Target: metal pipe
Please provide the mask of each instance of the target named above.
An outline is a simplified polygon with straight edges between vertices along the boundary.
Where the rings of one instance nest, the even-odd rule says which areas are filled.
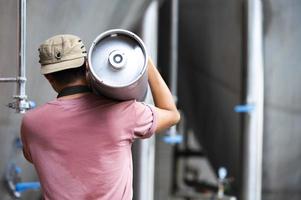
[[[262,175],[262,163],[263,117],[264,87],[264,81],[263,70],[264,66],[263,61],[263,15],[262,0],[248,0],[247,3],[247,71],[247,105],[253,105],[254,109],[246,115],[245,119],[244,148],[243,178],[243,184],[242,199],[247,200],[261,200]]]
[[[18,14],[18,77],[16,77],[0,78],[0,82],[16,82],[18,83],[17,88],[17,92],[18,96],[23,97],[27,95],[25,95],[26,69],[26,53],[25,55],[26,49],[26,0],[19,0],[18,9],[19,13]]]
[[[18,63],[19,69],[18,73],[19,77],[24,78],[24,80],[27,80],[25,79],[26,75],[26,0],[19,0],[19,56]],[[18,82],[17,91],[18,96],[22,99],[25,98],[26,98],[26,81],[21,81],[22,82]]]
[[[172,0],[171,5],[171,31],[170,52],[171,50],[170,59],[170,63],[171,65],[169,73],[169,82],[170,82],[169,86],[175,102],[177,102],[177,88],[178,68],[178,34],[179,6],[179,1],[177,0]],[[175,141],[171,143],[177,143],[179,142],[176,138],[177,133],[176,126],[172,126],[168,131],[169,136],[175,139]]]
[[[10,77],[6,78],[0,78],[0,82],[18,82],[18,78]]]
[[[178,63],[178,28],[179,2],[178,0],[172,0],[171,5],[172,8],[171,13],[172,17],[171,15],[171,42],[170,46],[171,50],[170,63],[171,61],[170,76],[170,89],[173,95],[174,95],[175,101],[177,101],[177,91]]]
[[[16,82],[17,84],[17,94],[13,97],[17,100],[13,102],[8,104],[8,106],[16,110],[16,112],[20,113],[24,113],[34,105],[34,102],[31,102],[27,100],[26,89],[26,0],[19,0],[18,5],[18,9],[19,13],[18,14],[18,77],[14,77],[0,78],[0,82]]]
[[[155,136],[146,140],[138,140],[136,144],[137,146],[137,159],[135,168],[134,181],[134,200],[154,200],[154,187],[155,165]],[[148,51],[148,56],[149,54],[156,65],[157,62],[157,52],[158,14],[158,0],[153,0],[149,5],[145,13],[144,18],[142,24],[142,37]],[[148,103],[153,103],[150,91],[148,89],[148,93],[145,101]]]
[[[18,3],[19,9],[18,24],[19,29],[18,30],[19,35],[18,52],[19,53],[18,60],[18,80],[23,80],[21,81],[17,81],[17,93],[18,94],[13,97],[16,99],[16,102],[9,104],[11,108],[17,109],[15,110],[20,113],[25,113],[28,108],[29,110],[29,102],[27,101],[26,90],[26,4],[26,0],[19,0],[19,5]]]

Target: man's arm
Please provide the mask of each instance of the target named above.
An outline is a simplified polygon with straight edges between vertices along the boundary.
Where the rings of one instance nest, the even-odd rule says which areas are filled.
[[[148,79],[152,94],[154,101],[156,114],[157,116],[157,123],[156,132],[158,132],[168,128],[178,123],[180,119],[180,115],[177,109],[172,95],[168,87],[158,71],[154,65],[151,59],[149,59],[148,62]]]
[[[25,134],[26,134],[25,122],[23,121],[25,121],[24,118],[25,118],[24,116],[22,121],[21,128],[21,139],[23,146],[23,154],[26,159],[27,160],[32,163],[33,162],[29,151],[28,148],[28,146]]]

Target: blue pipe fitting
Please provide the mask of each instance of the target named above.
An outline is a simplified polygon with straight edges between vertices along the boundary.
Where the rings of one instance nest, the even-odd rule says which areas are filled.
[[[34,101],[30,101],[28,102],[29,104],[29,108],[32,109],[36,107],[36,103]]]
[[[244,105],[239,105],[235,106],[234,111],[238,113],[249,113],[255,110],[256,106],[253,104],[246,104]]]
[[[22,169],[18,166],[14,166],[16,167],[14,169],[16,174],[21,174],[22,173]]]
[[[23,147],[23,145],[21,140],[18,136],[15,140],[15,147],[18,149],[22,149]]]
[[[37,190],[41,188],[39,187],[41,187],[39,182],[20,182],[22,183],[17,183],[15,187],[15,190],[18,192],[23,192],[29,190]]]
[[[178,135],[168,135],[164,137],[163,136],[163,141],[168,144],[178,144],[182,142],[183,141],[183,137],[184,136],[180,135],[176,134]]]

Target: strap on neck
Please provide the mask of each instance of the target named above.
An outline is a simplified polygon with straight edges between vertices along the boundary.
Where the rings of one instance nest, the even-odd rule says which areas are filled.
[[[88,86],[84,85],[80,85],[76,86],[73,86],[64,88],[58,93],[57,98],[61,97],[75,94],[88,92],[92,92],[92,91]]]

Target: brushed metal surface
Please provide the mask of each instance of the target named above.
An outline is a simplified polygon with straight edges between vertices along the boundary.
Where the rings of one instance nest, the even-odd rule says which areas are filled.
[[[146,94],[147,88],[147,55],[145,47],[141,39],[133,33],[129,31],[121,29],[113,29],[105,32],[99,35],[93,42],[90,48],[88,56],[89,66],[89,77],[92,87],[100,93],[119,100],[125,100],[134,99],[143,100]]]

